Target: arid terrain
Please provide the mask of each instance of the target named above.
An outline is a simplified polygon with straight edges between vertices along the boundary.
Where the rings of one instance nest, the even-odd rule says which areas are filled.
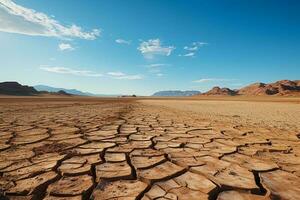
[[[25,200],[30,199],[67,200],[93,199],[98,200],[130,200],[134,199],[151,200],[214,200],[267,200],[276,199],[295,200],[300,199],[300,98],[246,98],[238,99],[233,97],[199,98],[114,98],[58,97],[49,98],[37,97],[7,97],[0,97],[0,199]]]

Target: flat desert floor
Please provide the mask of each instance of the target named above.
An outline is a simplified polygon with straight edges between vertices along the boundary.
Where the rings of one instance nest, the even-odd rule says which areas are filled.
[[[300,199],[300,106],[299,99],[258,100],[254,99],[218,99],[148,98],[80,98],[76,97],[64,98],[19,98],[1,97],[0,102],[0,199],[24,200],[31,199],[64,200],[96,199],[103,200],[132,200],[136,199],[149,200],[214,200],[265,200],[278,199],[293,200]]]

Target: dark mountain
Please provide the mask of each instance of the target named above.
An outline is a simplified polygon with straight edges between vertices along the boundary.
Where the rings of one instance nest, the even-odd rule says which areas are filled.
[[[200,94],[200,91],[185,91],[175,90],[172,90],[168,91],[160,91],[153,94],[152,96],[191,96],[195,95]]]
[[[22,85],[17,82],[3,82],[1,83],[0,84],[0,94],[9,95],[27,96],[33,95],[37,95],[40,93],[37,90],[32,87],[24,85]]]

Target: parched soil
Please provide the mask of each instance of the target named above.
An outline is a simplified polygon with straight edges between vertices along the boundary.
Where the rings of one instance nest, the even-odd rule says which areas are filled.
[[[263,123],[250,123],[246,120],[227,120],[238,116],[227,116],[223,119],[208,117],[188,107],[190,102],[186,101],[187,109],[173,105],[175,100],[169,100],[168,106],[157,100],[143,101],[112,99],[81,99],[79,100],[35,100],[31,102],[27,99],[26,103],[19,100],[0,102],[0,199],[21,199],[74,200],[86,199],[105,200],[129,200],[133,199],[152,200],[206,200],[236,200],[300,199],[300,134],[296,130],[298,126],[269,126]],[[246,118],[240,113],[239,118]]]

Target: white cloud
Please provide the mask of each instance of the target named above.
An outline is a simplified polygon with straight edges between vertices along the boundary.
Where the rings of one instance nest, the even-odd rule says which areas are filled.
[[[115,77],[124,76],[125,76],[125,74],[121,72],[108,72],[107,74]]]
[[[59,49],[59,50],[64,51],[71,51],[75,49],[76,48],[72,47],[72,45],[67,43],[61,43],[58,45]]]
[[[115,42],[121,44],[126,44],[128,45],[132,42],[127,40],[121,39],[116,39]]]
[[[151,59],[156,55],[160,55],[167,56],[171,55],[172,51],[176,48],[173,46],[161,46],[161,43],[159,39],[151,39],[147,41],[142,41],[137,49],[145,56],[145,58]]]
[[[107,75],[109,75],[111,78],[118,79],[134,80],[138,80],[144,78],[140,75],[128,75],[122,72],[108,72]]]
[[[198,46],[195,46],[191,47],[185,46],[184,49],[190,51],[197,51],[198,50]]]
[[[101,77],[105,75],[101,74],[86,70],[80,70],[64,67],[57,67],[41,66],[40,69],[48,72],[60,74],[66,74],[79,76],[92,77]],[[143,76],[137,74],[135,75],[129,75],[122,72],[109,72],[104,76],[115,79],[134,80],[138,80],[143,78]]]
[[[189,52],[191,53],[182,54],[184,55],[180,55],[178,56],[190,57],[194,57],[195,55],[195,53],[193,52]]]
[[[144,78],[140,75],[127,75],[125,76],[121,76],[116,78],[116,79],[120,79],[133,80],[139,80]]]
[[[232,81],[236,79],[226,79],[212,78],[204,78],[202,79],[201,79],[193,81],[194,82],[199,83],[214,82],[221,82]]]
[[[170,64],[160,63],[154,63],[156,64],[152,64],[146,65],[144,66],[148,68],[148,72],[152,74],[156,74],[154,75],[161,77],[159,76],[163,76],[162,72],[161,74],[162,67],[172,66]]]
[[[193,42],[192,45],[201,47],[209,44],[206,42]]]
[[[100,34],[100,29],[94,29],[88,32],[82,30],[82,28],[74,24],[69,26],[63,25],[52,17],[40,12],[38,12],[32,9],[26,8],[22,6],[17,4],[10,0],[0,0],[0,31],[4,32],[15,33],[34,36],[61,37],[59,38],[79,38],[89,40],[93,40],[97,38]]]
[[[170,64],[158,63],[154,64],[145,65],[147,66],[145,67],[151,68],[155,68],[167,66],[170,66]]]
[[[42,66],[39,68],[45,71],[54,73],[63,74],[67,74],[80,76],[95,77],[100,77],[104,75],[90,71],[84,70],[77,70],[69,68],[63,67],[54,67]]]
[[[190,57],[194,57],[196,53],[199,49],[200,48],[206,45],[208,45],[208,43],[204,42],[194,42],[189,46],[184,46],[186,47],[182,48],[190,53],[187,53],[183,55],[178,55],[181,56]]]
[[[190,46],[186,46],[185,45],[184,50],[192,51],[196,51],[200,49],[199,48],[204,46],[209,44],[205,42],[193,42]]]

